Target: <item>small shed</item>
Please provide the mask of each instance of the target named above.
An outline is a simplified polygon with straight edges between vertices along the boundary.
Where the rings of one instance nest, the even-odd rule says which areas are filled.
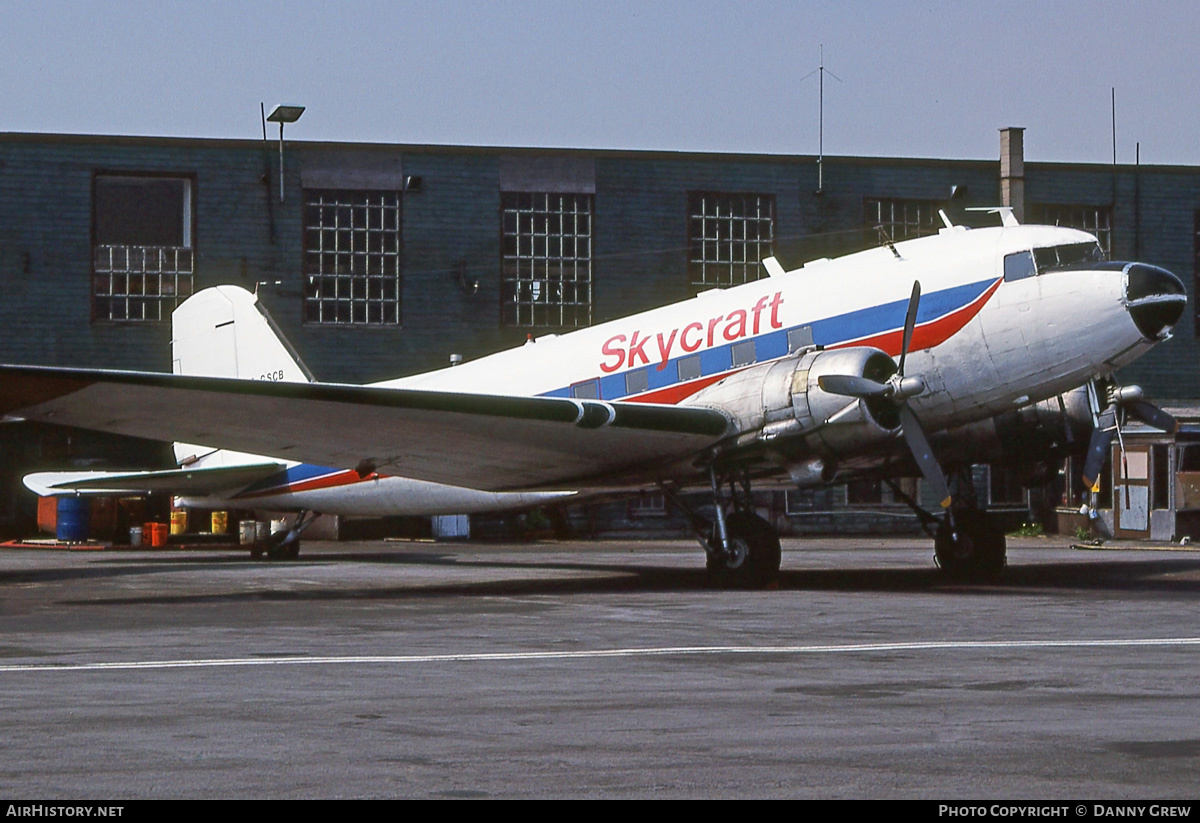
[[[1163,407],[1180,422],[1176,433],[1167,433],[1130,418],[1122,425],[1119,438],[1114,438],[1110,463],[1102,474],[1099,493],[1090,501],[1083,497],[1090,507],[1094,527],[1107,537],[1175,541],[1185,538],[1200,539],[1200,405]],[[1072,461],[1069,472],[1081,465],[1081,461]]]

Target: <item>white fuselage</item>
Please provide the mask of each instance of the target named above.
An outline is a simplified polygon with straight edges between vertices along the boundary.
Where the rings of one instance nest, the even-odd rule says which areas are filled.
[[[931,433],[982,419],[1059,394],[1134,360],[1158,341],[1144,337],[1129,316],[1122,271],[1076,266],[1005,280],[1005,257],[1034,249],[1095,243],[1095,237],[1072,229],[1038,226],[1011,226],[977,230],[949,229],[937,235],[809,264],[802,268],[732,288],[702,293],[693,299],[563,335],[547,335],[520,346],[450,368],[380,383],[375,386],[505,395],[552,396],[684,405],[703,402],[702,389],[754,365],[786,358],[807,347],[875,347],[894,357],[899,354],[905,313],[914,281],[921,284],[922,298],[906,373],[921,375],[926,390],[908,402]],[[441,514],[519,508],[555,500],[568,493],[489,493],[375,474],[364,479],[353,472],[289,464],[288,477],[226,502],[230,505],[362,514]]]

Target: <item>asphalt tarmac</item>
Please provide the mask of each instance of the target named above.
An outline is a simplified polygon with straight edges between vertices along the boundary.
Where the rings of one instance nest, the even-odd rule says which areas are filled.
[[[1052,539],[1011,540],[1009,573],[1000,585],[950,584],[937,576],[928,540],[906,539],[785,539],[781,579],[771,591],[720,591],[707,586],[701,551],[693,543],[624,541],[526,544],[306,543],[299,561],[256,563],[236,550],[107,552],[0,551],[0,796],[13,799],[259,798],[680,798],[1166,799],[1196,797],[1200,752],[1200,554],[1187,551],[1082,551]]]

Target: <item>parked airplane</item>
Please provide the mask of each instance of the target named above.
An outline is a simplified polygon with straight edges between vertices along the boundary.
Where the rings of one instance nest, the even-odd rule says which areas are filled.
[[[711,519],[691,510],[712,573],[729,582],[762,582],[778,572],[781,551],[776,530],[753,510],[751,482],[784,480],[803,488],[858,478],[922,475],[945,511],[937,518],[908,499],[927,524],[936,522],[935,555],[940,567],[954,574],[992,575],[1005,566],[1004,534],[987,519],[963,481],[953,495],[942,466],[960,479],[969,464],[1004,459],[1044,460],[1074,446],[1075,433],[1094,428],[1084,474],[1090,486],[1098,479],[1119,415],[1132,414],[1165,429],[1175,421],[1143,400],[1136,386],[1116,387],[1111,374],[1168,338],[1187,301],[1180,279],[1148,263],[1105,262],[1095,236],[1070,228],[1020,225],[1002,210],[1003,226],[971,230],[949,224],[937,235],[900,242],[787,271],[769,257],[764,279],[560,336],[552,335],[456,367],[366,386],[313,382],[255,308],[254,296],[232,286],[205,290],[181,305],[175,315],[174,374],[21,366],[0,366],[0,412],[13,417],[201,445],[178,449],[179,470],[120,476],[31,475],[29,485],[40,492],[130,488],[214,495],[235,505],[350,513],[457,512],[527,507],[541,502],[659,488],[683,508],[680,489],[705,488],[714,505]]]

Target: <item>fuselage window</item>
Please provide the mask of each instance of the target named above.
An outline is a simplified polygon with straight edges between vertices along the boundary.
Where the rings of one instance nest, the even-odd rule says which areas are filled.
[[[702,371],[700,357],[697,355],[680,359],[677,364],[679,381],[683,381],[692,380],[701,377]]]
[[[1085,267],[1093,263],[1104,261],[1104,255],[1098,243],[1090,243],[1086,242],[1046,248],[1035,249],[1034,254],[1038,272],[1041,273],[1052,270],[1076,267]]]
[[[580,399],[599,399],[599,386],[597,380],[590,380],[571,386],[571,393],[572,397]]]
[[[814,343],[811,326],[803,326],[788,331],[787,336],[789,353],[794,353],[803,348],[812,346]]]
[[[732,365],[736,367],[750,364],[755,362],[756,358],[756,349],[754,340],[735,343],[732,347]]]
[[[646,391],[649,386],[649,379],[648,370],[644,368],[625,373],[626,395],[634,395]]]
[[[1014,281],[1027,278],[1035,275],[1037,270],[1034,265],[1033,255],[1027,251],[1006,255],[1004,259],[1004,281]]]

